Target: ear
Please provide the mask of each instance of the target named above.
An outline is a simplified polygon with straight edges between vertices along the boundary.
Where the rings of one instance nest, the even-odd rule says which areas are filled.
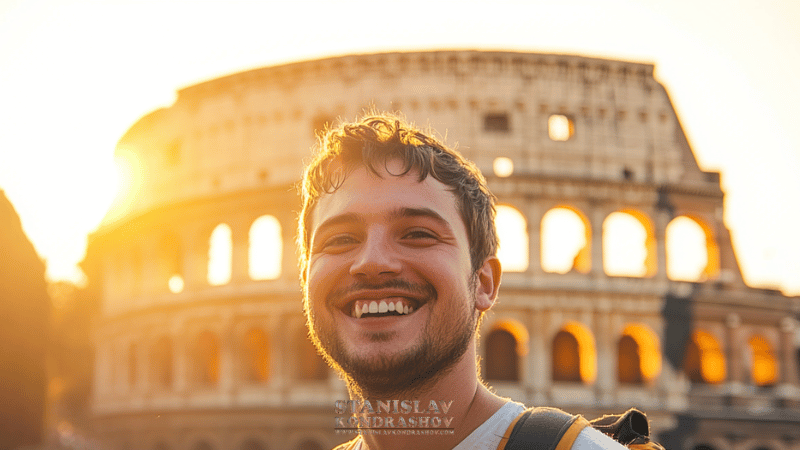
[[[477,310],[484,312],[490,309],[496,301],[500,284],[502,271],[500,262],[496,256],[490,256],[484,262],[482,266],[477,273],[476,286],[475,284],[476,293],[475,297],[476,301],[475,306]]]

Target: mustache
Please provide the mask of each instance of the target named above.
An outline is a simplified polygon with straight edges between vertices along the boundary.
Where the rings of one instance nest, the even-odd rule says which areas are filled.
[[[406,280],[400,279],[393,279],[380,283],[376,283],[356,282],[348,286],[339,288],[331,292],[328,298],[329,302],[335,302],[340,299],[347,296],[351,293],[366,290],[375,290],[392,289],[405,291],[415,296],[428,300],[436,298],[437,292],[433,285],[426,283],[412,283]]]

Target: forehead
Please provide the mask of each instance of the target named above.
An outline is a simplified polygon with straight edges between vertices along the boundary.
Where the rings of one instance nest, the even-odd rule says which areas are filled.
[[[366,219],[390,216],[390,213],[402,208],[414,208],[431,210],[442,217],[455,229],[466,231],[458,210],[455,196],[449,187],[430,176],[421,181],[417,172],[413,171],[401,176],[392,174],[401,172],[401,167],[390,163],[386,165],[389,171],[381,170],[378,176],[362,166],[356,167],[335,191],[321,196],[312,212],[309,223],[312,233],[324,222],[334,217],[347,214]]]

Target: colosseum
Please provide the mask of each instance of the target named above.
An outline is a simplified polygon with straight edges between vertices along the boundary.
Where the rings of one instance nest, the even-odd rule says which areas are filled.
[[[798,324],[800,298],[745,286],[724,220],[720,174],[700,170],[666,90],[654,77],[654,65],[569,55],[464,50],[350,55],[250,70],[183,88],[173,105],[144,115],[119,141],[116,153],[138,174],[127,196],[91,237],[83,266],[101,308],[96,321],[93,409],[95,432],[108,448],[127,450],[321,450],[353,437],[334,434],[334,401],[348,398],[343,382],[324,364],[306,337],[294,243],[299,199],[295,187],[319,129],[338,120],[355,118],[367,108],[400,112],[419,125],[434,128],[480,167],[499,201],[497,223],[501,233],[500,255],[505,271],[498,304],[482,323],[480,349],[483,379],[499,393],[531,405],[556,406],[591,418],[635,406],[648,413],[655,438],[674,450],[800,450],[800,398]]]

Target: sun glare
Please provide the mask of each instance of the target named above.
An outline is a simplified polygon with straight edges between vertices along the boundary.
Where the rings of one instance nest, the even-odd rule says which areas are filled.
[[[113,220],[120,218],[127,213],[133,203],[139,194],[142,185],[143,177],[143,167],[138,157],[134,151],[123,149],[118,149],[114,161],[116,168],[116,196],[112,203],[106,216],[108,219]]]
[[[177,274],[170,277],[168,281],[168,285],[170,292],[177,294],[183,291],[184,287],[184,281],[182,276]]]

